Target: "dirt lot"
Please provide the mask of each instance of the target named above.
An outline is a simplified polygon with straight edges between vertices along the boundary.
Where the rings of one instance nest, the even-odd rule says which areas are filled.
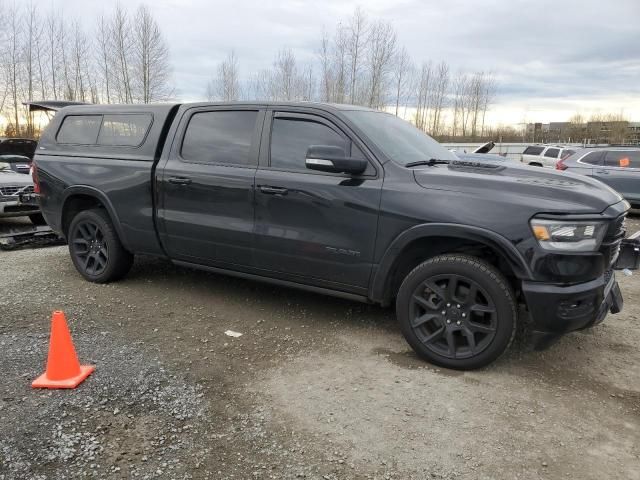
[[[592,330],[568,336],[546,352],[531,352],[517,346],[490,368],[466,374],[433,368],[415,358],[397,330],[392,310],[175,267],[161,260],[139,258],[128,279],[112,285],[96,285],[84,282],[74,270],[64,247],[0,252],[0,479],[125,478],[152,478],[475,479],[513,478],[640,479],[640,275],[619,278],[626,300],[625,311]],[[46,354],[50,312],[56,308],[66,312],[82,362],[97,364],[96,372],[75,391],[34,391],[29,382],[42,372]],[[223,334],[228,329],[243,333],[238,339]]]

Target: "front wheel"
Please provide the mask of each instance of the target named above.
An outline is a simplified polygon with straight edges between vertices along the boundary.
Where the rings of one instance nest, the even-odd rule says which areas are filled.
[[[513,293],[505,277],[493,266],[477,257],[451,254],[437,256],[420,264],[409,273],[401,285],[396,302],[397,315],[401,329],[406,339],[419,356],[437,365],[452,369],[469,370],[483,367],[497,359],[508,347],[515,336],[517,311]]]
[[[119,239],[111,220],[104,209],[92,209],[79,212],[72,220],[67,237],[71,258],[78,272],[87,280],[97,283],[104,283],[120,279],[130,270],[133,260],[133,255],[124,248]]]

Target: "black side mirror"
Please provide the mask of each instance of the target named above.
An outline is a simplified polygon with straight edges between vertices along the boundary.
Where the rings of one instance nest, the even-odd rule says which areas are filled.
[[[358,159],[346,157],[346,154],[343,148],[335,146],[319,145],[313,145],[308,148],[306,155],[306,167],[313,170],[335,173],[341,173],[358,174],[364,172],[367,166],[367,161],[363,159]]]

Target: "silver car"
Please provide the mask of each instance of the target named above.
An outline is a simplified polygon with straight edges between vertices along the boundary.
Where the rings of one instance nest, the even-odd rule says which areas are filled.
[[[13,217],[28,216],[34,225],[41,225],[46,224],[41,214],[34,191],[33,181],[30,175],[23,174],[14,172],[7,163],[0,163],[0,219],[4,218]]]
[[[567,158],[557,162],[556,169],[586,175],[597,179],[608,185],[621,194],[636,208],[640,208],[640,148],[618,147],[596,148],[581,149]]]

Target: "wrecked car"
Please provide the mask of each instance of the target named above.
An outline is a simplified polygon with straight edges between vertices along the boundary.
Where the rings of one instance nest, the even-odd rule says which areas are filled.
[[[27,216],[34,225],[45,225],[45,220],[41,214],[37,198],[34,194],[34,186],[31,176],[15,172],[11,169],[9,164],[0,162],[0,218],[18,217]]]

